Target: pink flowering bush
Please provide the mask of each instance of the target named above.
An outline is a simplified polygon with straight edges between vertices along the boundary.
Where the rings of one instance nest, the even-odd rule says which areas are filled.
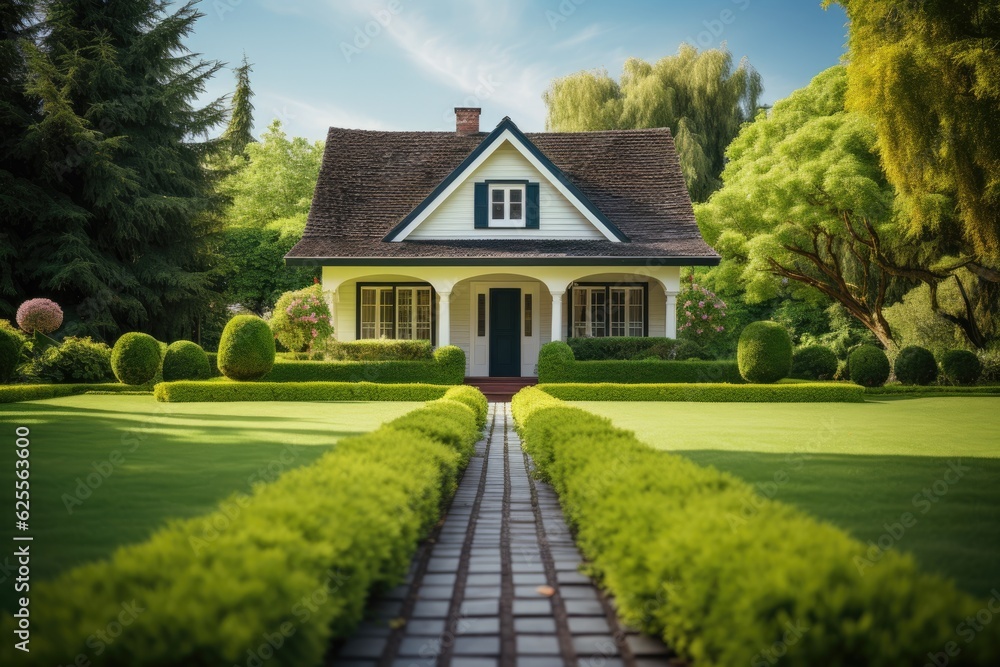
[[[30,334],[38,333],[47,334],[57,330],[63,323],[63,312],[59,305],[49,299],[37,298],[26,301],[20,305],[16,313],[16,322],[21,329]]]
[[[692,281],[687,283],[678,297],[678,338],[692,341],[703,349],[709,349],[714,341],[725,332],[726,304],[715,293]]]
[[[276,338],[287,350],[294,352],[310,352],[324,348],[333,333],[330,310],[321,293],[321,286],[317,284],[304,289],[285,293],[278,299],[269,323]]]

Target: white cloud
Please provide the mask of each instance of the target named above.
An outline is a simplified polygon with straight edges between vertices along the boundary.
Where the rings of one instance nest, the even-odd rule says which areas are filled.
[[[289,134],[308,137],[312,139],[325,139],[329,127],[376,130],[389,130],[394,129],[382,120],[343,109],[333,105],[318,106],[279,94],[265,94],[261,94],[256,113],[261,120],[273,118],[280,119]]]
[[[555,50],[561,50],[571,48],[583,44],[608,31],[599,24],[592,24],[575,35],[567,39],[557,43],[551,47]]]

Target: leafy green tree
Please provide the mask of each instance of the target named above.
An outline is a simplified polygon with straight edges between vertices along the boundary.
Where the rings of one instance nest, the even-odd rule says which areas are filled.
[[[759,97],[763,89],[760,76],[745,59],[735,66],[730,52],[724,48],[698,52],[694,46],[683,44],[677,55],[665,57],[653,64],[633,57],[626,62],[620,82],[616,82],[604,71],[580,72],[554,81],[544,95],[548,110],[547,127],[555,131],[580,131],[669,127],[673,135],[689,191],[694,201],[703,201],[720,186],[719,176],[724,167],[725,151],[744,123],[757,113]]]
[[[770,300],[785,291],[795,298],[814,299],[818,293],[842,305],[887,347],[894,346],[891,331],[883,313],[895,278],[873,261],[873,246],[894,232],[891,223],[893,191],[885,180],[873,150],[875,137],[864,117],[843,110],[846,72],[839,66],[818,75],[809,86],[792,94],[743,130],[727,151],[730,161],[722,175],[725,186],[695,211],[706,240],[722,254],[728,266],[721,270],[744,285],[749,302]]]
[[[226,230],[223,235],[223,243],[220,250],[224,259],[220,266],[221,281],[227,303],[237,305],[243,309],[262,316],[269,312],[282,293],[298,289],[310,284],[318,274],[318,270],[307,267],[287,267],[284,263],[284,258],[301,236],[301,230],[298,235],[285,233],[273,228],[256,228],[234,227]]]
[[[247,146],[255,141],[252,132],[254,107],[252,103],[253,93],[250,82],[250,74],[252,70],[252,65],[244,54],[242,64],[235,69],[236,79],[236,87],[232,98],[228,125],[223,137],[231,156],[236,157],[244,157],[244,153]]]
[[[1000,3],[977,0],[927,0],[889,3],[877,0],[836,0],[846,9],[850,22],[847,107],[867,115],[875,124],[877,145],[888,179],[897,189],[907,225],[914,232],[939,231],[950,222],[956,208],[961,237],[969,243],[971,254],[996,262],[1000,257]],[[969,265],[973,271],[981,268],[978,260]],[[994,269],[993,280],[1000,280]]]
[[[176,7],[154,0],[53,0],[44,4],[45,28],[36,44],[25,44],[29,73],[26,91],[41,112],[30,124],[28,145],[40,166],[32,181],[52,189],[59,199],[60,213],[43,212],[44,222],[23,238],[18,266],[36,288],[52,295],[68,310],[67,333],[94,333],[111,339],[121,330],[143,329],[164,337],[184,335],[212,299],[210,269],[215,260],[210,248],[215,230],[207,213],[212,204],[211,184],[202,162],[212,142],[198,141],[225,118],[220,101],[198,108],[193,103],[220,64],[202,60],[183,46],[199,16],[193,2]]]

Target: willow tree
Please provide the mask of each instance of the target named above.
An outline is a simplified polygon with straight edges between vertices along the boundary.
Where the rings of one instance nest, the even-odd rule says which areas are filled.
[[[724,48],[701,51],[685,43],[676,55],[665,57],[652,64],[632,57],[626,63],[619,83],[602,70],[577,73],[554,81],[543,96],[548,108],[547,127],[555,131],[580,131],[668,127],[673,134],[688,188],[694,201],[703,201],[720,186],[719,176],[724,166],[726,148],[738,133],[742,125],[755,115],[762,90],[761,78],[745,58],[735,65],[731,53]]]
[[[850,22],[847,107],[871,118],[875,125],[878,150],[889,181],[896,187],[911,232],[938,231],[957,213],[957,221],[973,260],[969,268],[984,275],[982,262],[996,264],[1000,259],[1000,3],[977,0],[922,0],[918,2],[886,2],[878,0],[836,0],[846,9]],[[1000,273],[993,271],[993,280],[1000,280]]]

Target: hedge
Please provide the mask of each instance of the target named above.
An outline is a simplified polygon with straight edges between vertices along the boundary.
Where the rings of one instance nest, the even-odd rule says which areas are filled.
[[[21,338],[13,333],[6,330],[0,327],[0,382],[6,382],[13,376],[20,361],[23,344]]]
[[[893,369],[897,379],[905,385],[929,385],[937,380],[939,372],[937,362],[933,354],[928,349],[917,346],[908,346],[899,351],[894,362]]]
[[[164,381],[195,380],[212,378],[208,357],[204,350],[194,342],[183,340],[172,343],[168,346],[163,356],[162,373]]]
[[[403,417],[369,434],[344,440],[312,464],[286,472],[274,483],[256,485],[250,493],[232,495],[209,515],[171,522],[143,543],[118,549],[110,558],[81,566],[32,587],[32,663],[61,664],[75,655],[86,655],[93,665],[240,665],[280,640],[280,649],[267,650],[267,666],[319,666],[332,640],[349,637],[363,618],[370,594],[396,586],[406,574],[417,545],[436,522],[479,438],[474,410],[451,400],[430,404],[408,416],[422,418],[421,428],[410,428]],[[93,633],[121,615],[124,604],[144,610],[128,618],[132,622],[99,652],[93,651]],[[14,618],[4,612],[0,629],[7,638],[13,636]]]
[[[838,359],[835,353],[829,348],[822,345],[810,345],[795,350],[789,377],[795,379],[814,380],[831,380],[835,377],[838,367]]]
[[[416,383],[447,385],[458,385],[464,383],[465,371],[465,353],[455,345],[436,349],[432,360],[416,361],[340,361],[326,362],[304,361],[276,361],[270,372],[262,380],[268,382],[312,382],[316,381],[337,382],[374,382],[387,384]]]
[[[433,349],[430,341],[422,340],[379,340],[339,341],[332,341],[328,346],[329,354],[333,359],[343,361],[412,361],[429,360],[433,358]]]
[[[159,402],[230,402],[253,401],[424,401],[442,398],[447,390],[446,386],[426,384],[378,384],[366,382],[270,382],[202,381],[176,381],[156,384],[153,395]]]
[[[569,406],[537,388],[527,388],[513,397],[513,413],[525,445],[543,477],[552,483],[592,571],[612,593],[625,623],[656,635],[693,664],[720,665],[771,664],[761,652],[780,647],[781,666],[864,665],[871,667],[919,665],[957,639],[956,626],[983,606],[945,579],[921,571],[912,556],[893,549],[881,551],[787,504],[767,499],[767,483],[753,486],[729,474],[644,445],[630,432],[615,428],[610,421]],[[970,643],[961,643],[961,664],[1000,664],[1000,633],[982,632]]]
[[[567,343],[572,350],[577,361],[618,360],[630,360],[648,353],[654,353],[660,357],[683,358],[694,351],[688,341],[680,341],[676,339],[660,337],[579,337],[567,339]]]
[[[149,394],[151,391],[141,391],[135,386],[116,383],[106,384],[50,384],[32,385],[28,384],[6,385],[0,385],[0,404],[36,400],[40,400],[89,393],[122,394]]]
[[[750,385],[712,384],[543,384],[538,387],[550,395],[564,400],[583,401],[666,401],[689,402],[768,402],[783,403],[806,402],[864,402],[865,389],[854,384],[802,382],[791,384]]]
[[[228,378],[239,381],[252,381],[261,379],[269,373],[275,362],[276,351],[274,338],[270,328],[264,320],[252,315],[237,315],[226,324],[221,336],[216,360],[220,371]]]
[[[112,349],[111,356],[111,367],[116,378],[125,385],[142,385],[152,381],[160,370],[163,354],[160,343],[150,335],[139,332],[130,332],[122,335],[116,342]]]
[[[915,385],[892,385],[866,388],[864,393],[874,395],[907,395],[911,396],[930,395],[966,395],[970,396],[979,395],[1000,395],[1000,386],[996,385],[964,386],[934,385],[925,386]]]
[[[608,382],[648,384],[665,383],[744,383],[735,361],[681,361],[635,360],[576,361],[570,346],[563,342],[552,342],[542,346],[538,361],[539,383],[604,383]]]
[[[741,376],[750,383],[770,384],[787,377],[792,367],[793,351],[791,339],[786,329],[781,324],[770,321],[757,321],[746,326],[738,339],[737,360]]]
[[[983,365],[975,353],[965,350],[950,350],[943,355],[942,362],[942,367],[946,380],[961,385],[968,385],[975,384],[982,375]]]
[[[848,372],[851,381],[866,387],[875,387],[884,385],[890,375],[891,368],[890,363],[884,351],[876,346],[867,344],[860,346],[850,353],[848,360]]]

